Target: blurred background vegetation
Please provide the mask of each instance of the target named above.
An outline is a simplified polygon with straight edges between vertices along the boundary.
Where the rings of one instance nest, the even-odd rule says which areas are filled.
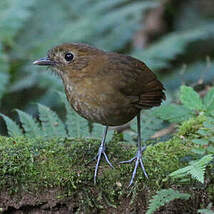
[[[62,119],[65,117],[65,109],[56,91],[63,91],[63,86],[59,78],[49,72],[44,68],[33,66],[32,61],[46,55],[48,49],[63,42],[84,42],[109,51],[115,51],[136,57],[143,61],[156,73],[163,82],[167,93],[167,102],[176,102],[177,90],[184,83],[193,87],[203,96],[213,84],[214,76],[214,66],[213,62],[214,52],[214,0],[208,0],[129,0],[11,0],[2,0],[0,4],[0,112],[16,120],[17,115],[13,109],[19,109],[37,117],[38,111],[35,103],[40,103],[56,110]],[[150,138],[158,129],[166,127],[166,123],[147,112],[143,118],[144,138]],[[0,123],[0,134],[6,134],[5,124],[1,118]]]

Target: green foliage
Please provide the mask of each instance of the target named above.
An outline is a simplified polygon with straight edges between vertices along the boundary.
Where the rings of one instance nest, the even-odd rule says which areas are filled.
[[[9,75],[8,71],[9,67],[8,58],[5,54],[3,54],[2,46],[0,43],[0,101],[2,97],[6,91],[7,87],[7,85],[9,82]]]
[[[164,120],[174,123],[180,123],[184,121],[189,119],[191,117],[191,113],[192,113],[189,109],[183,106],[175,104],[163,104],[165,105],[161,105],[159,108],[155,109],[155,113],[157,117],[159,117]]]
[[[199,155],[199,157],[204,155],[207,154],[214,154],[214,116],[214,112],[211,112],[210,115],[208,115],[202,125],[197,132],[197,134],[192,140],[192,142],[199,146],[196,148],[192,151]]]
[[[150,67],[155,70],[166,68],[171,66],[170,62],[178,55],[184,54],[186,51],[186,49],[191,43],[202,40],[207,40],[214,37],[214,24],[209,22],[205,25],[198,26],[194,29],[192,29],[181,31],[176,31],[165,36],[161,39],[155,43],[149,48],[143,52],[139,51],[133,52],[133,55],[144,60],[149,66]]]
[[[193,90],[193,88],[185,86],[181,86],[180,93],[180,100],[184,106],[185,107],[191,110],[197,111],[196,110],[200,111],[203,110],[203,106],[202,101],[200,98],[199,94]]]
[[[2,72],[1,74],[0,72],[0,100],[1,98],[6,91],[7,88],[6,87],[9,81],[9,77],[8,73],[6,73]]]
[[[198,213],[205,214],[214,214],[214,210],[212,208],[212,203],[210,203],[206,209],[200,209],[199,208]]]
[[[66,118],[65,123],[60,119],[56,113],[46,106],[39,104],[38,105],[39,120],[37,121],[30,115],[22,111],[17,109],[16,111],[18,114],[19,118],[23,131],[20,129],[18,124],[8,117],[2,114],[1,115],[5,122],[7,127],[9,136],[21,136],[23,135],[27,137],[34,138],[38,137],[45,138],[49,138],[47,139],[58,137],[56,138],[64,137],[62,138],[70,137],[74,137],[78,138],[91,136],[92,137],[100,138],[103,133],[103,126],[99,124],[93,124],[90,134],[89,132],[89,122],[85,119],[76,113],[71,107],[66,98],[65,94],[59,92],[58,95],[61,99],[64,104],[66,111]],[[113,134],[108,134],[108,140]]]
[[[206,108],[208,112],[210,112],[214,110],[214,88],[211,88],[206,95],[203,100],[203,102],[205,106],[205,108]]]
[[[176,199],[188,200],[190,197],[190,195],[185,193],[181,193],[178,191],[171,189],[163,189],[159,191],[158,191],[156,195],[150,200],[149,208],[146,213],[147,214],[152,214],[156,211],[161,207]]]
[[[213,155],[207,155],[196,161],[191,161],[189,165],[190,166],[185,167],[175,171],[169,175],[174,178],[183,178],[187,176],[187,175],[191,175],[192,178],[197,180],[198,181],[202,183],[204,183],[204,178],[205,170],[208,165],[213,159]]]
[[[0,4],[0,21],[1,19],[0,26],[1,31],[0,40],[3,42],[10,45],[14,44],[14,39],[16,35],[22,28],[24,24],[29,18],[31,14],[32,14],[30,10],[33,5],[35,2],[35,0],[6,0]]]
[[[42,129],[44,133],[47,138],[54,137],[65,137],[66,135],[66,131],[63,123],[57,115],[57,114],[44,105],[38,104],[39,117],[39,121],[40,119],[42,125]]]
[[[213,110],[213,106],[214,98],[213,96],[214,92],[213,88],[209,90],[209,91],[206,95],[202,100],[197,92],[191,87],[189,87],[184,85],[180,87],[179,96],[182,105],[174,104],[165,104],[155,110],[154,112],[157,117],[159,117],[164,120],[171,122],[180,123],[190,118],[190,117],[194,117],[198,115],[200,113],[210,114]]]
[[[11,119],[8,117],[2,114],[0,114],[4,120],[6,124],[9,136],[14,137],[23,135],[22,134],[22,132],[18,125]]]
[[[24,133],[26,137],[29,137],[34,138],[39,137],[44,135],[41,130],[41,128],[40,128],[38,123],[32,118],[32,116],[20,110],[16,110],[19,116],[19,118],[25,133]]]

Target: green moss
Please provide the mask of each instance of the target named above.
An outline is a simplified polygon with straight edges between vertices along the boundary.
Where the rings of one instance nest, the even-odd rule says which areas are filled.
[[[167,188],[172,184],[168,177],[169,173],[176,170],[184,165],[180,160],[186,156],[191,154],[192,144],[184,141],[182,136],[191,137],[197,131],[204,119],[198,118],[184,123],[180,128],[178,134],[174,136],[171,140],[148,146],[143,156],[144,164],[150,179],[147,180],[140,169],[138,169],[135,183],[132,188],[127,188],[132,172],[134,164],[119,164],[120,161],[129,159],[135,155],[136,149],[132,146],[128,146],[120,142],[120,136],[115,136],[107,147],[107,153],[115,168],[111,169],[106,162],[102,161],[99,169],[98,182],[95,187],[93,183],[93,178],[95,161],[91,161],[97,153],[100,141],[92,139],[55,139],[48,141],[44,141],[40,139],[29,139],[22,137],[10,138],[4,137],[0,137],[0,187],[2,191],[6,191],[11,193],[30,192],[38,194],[46,189],[55,188],[60,190],[55,198],[60,199],[66,197],[74,197],[81,209],[89,207],[94,207],[99,208],[107,206],[115,206],[119,204],[120,199],[129,196],[133,199],[140,193],[149,189],[155,191],[163,187]]]
[[[188,120],[183,122],[183,123],[179,128],[177,135],[179,135],[185,137],[190,137],[194,136],[194,135],[198,129],[202,126],[203,122],[206,120],[206,116],[205,115],[201,115],[195,118],[192,118]]]

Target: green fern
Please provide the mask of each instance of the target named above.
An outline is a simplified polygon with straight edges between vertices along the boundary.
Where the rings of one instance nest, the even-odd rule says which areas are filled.
[[[206,209],[200,209],[199,208],[198,213],[205,214],[214,214],[214,210],[212,208],[212,203],[210,203],[207,207]]]
[[[5,93],[7,88],[6,87],[9,82],[9,74],[7,73],[2,72],[1,74],[0,72],[0,100],[4,94]],[[1,66],[1,62],[0,64]]]
[[[89,133],[89,128],[88,121],[76,113],[71,107],[63,93],[59,92],[59,95],[65,106],[66,110],[66,119],[65,124],[63,123],[56,113],[46,106],[39,104],[38,105],[39,119],[39,123],[30,115],[20,110],[16,110],[18,114],[21,125],[23,129],[22,129],[12,120],[8,117],[2,114],[1,115],[5,122],[8,130],[8,134],[11,136],[25,135],[25,136],[33,138],[38,137],[52,138],[55,137],[74,137],[78,138],[83,137],[87,137],[90,135],[95,138],[99,138],[102,136],[103,128],[100,124],[94,124],[91,133]],[[109,134],[108,139],[113,135]]]
[[[185,193],[181,193],[178,191],[171,189],[163,189],[159,191],[158,191],[156,195],[151,199],[149,204],[149,208],[146,212],[146,214],[151,214],[158,210],[161,207],[176,199],[188,200],[190,197],[190,195]]]
[[[142,59],[146,62],[148,66],[152,68],[154,70],[162,69],[163,68],[170,67],[170,61],[174,59],[178,55],[179,55],[186,52],[185,51],[188,45],[194,42],[202,40],[209,40],[209,38],[213,38],[214,34],[214,25],[213,23],[209,23],[201,26],[197,26],[197,28],[183,31],[179,31],[171,33],[165,36],[161,39],[155,43],[149,48],[142,52],[141,53],[138,49],[132,54],[135,56]]]
[[[190,118],[191,117],[197,116],[199,112],[207,114],[209,114],[212,112],[214,103],[214,88],[210,89],[210,90],[204,98],[203,100],[202,100],[197,92],[191,87],[189,87],[184,85],[180,87],[179,96],[182,105],[172,104],[164,104],[160,107],[154,110],[154,114],[158,117],[164,120],[171,122],[180,123]]]
[[[22,131],[16,123],[8,117],[0,113],[0,117],[1,115],[4,120],[5,121],[9,136],[14,137],[21,136],[23,135]]]
[[[174,178],[183,178],[189,175],[191,175],[192,178],[197,180],[198,181],[202,183],[204,183],[204,178],[205,170],[208,165],[213,159],[213,155],[207,155],[198,160],[190,162],[190,164],[188,166],[175,171],[169,175]]]
[[[210,89],[206,95],[203,100],[203,102],[208,112],[210,112],[214,110],[214,88],[213,88],[211,89]]]
[[[197,136],[193,139],[192,140],[193,143],[199,145],[198,148],[194,148],[192,151],[199,155],[199,157],[206,154],[214,154],[214,112],[210,112],[208,116],[206,117],[206,121],[204,121],[202,125],[197,132]]]
[[[154,110],[154,113],[155,115],[163,120],[170,121],[168,122],[175,123],[180,123],[186,120],[188,120],[192,115],[193,117],[192,111],[191,111],[187,108],[181,105],[171,104],[163,104],[158,108]]]
[[[0,100],[1,98],[6,91],[6,87],[9,82],[9,72],[8,74],[9,66],[8,57],[5,53],[4,55],[3,52],[2,44],[0,44]]]
[[[190,64],[186,64],[181,66],[176,67],[173,71],[173,72],[167,74],[164,78],[164,85],[168,90],[172,92],[178,89],[184,82],[193,85],[199,81],[203,80],[203,84],[205,84],[211,81],[214,77],[214,71],[213,73],[214,65],[214,61],[207,58],[207,61],[203,60],[201,60],[194,62]],[[186,62],[181,62],[184,63]]]
[[[203,106],[202,101],[198,93],[193,90],[193,88],[185,86],[181,86],[180,93],[180,100],[185,107],[191,110],[195,110],[193,111],[199,110],[199,111],[203,110]]]
[[[25,133],[25,136],[29,137],[34,138],[41,136],[45,135],[44,134],[43,132],[42,134],[41,128],[37,122],[35,121],[34,120],[31,115],[28,114],[22,111],[17,109],[18,110],[16,110],[19,116],[19,118]]]
[[[0,36],[0,40],[10,45],[14,44],[14,38],[17,33],[23,26],[23,25],[27,20],[31,14],[30,9],[33,5],[35,1],[36,0],[4,0],[0,5],[0,21],[1,19],[0,26],[1,32]]]
[[[60,137],[64,137],[67,135],[66,132],[63,122],[61,121],[57,115],[57,114],[47,107],[43,105],[39,104],[38,103],[39,119],[41,122],[42,126],[42,130],[44,134],[47,138]]]

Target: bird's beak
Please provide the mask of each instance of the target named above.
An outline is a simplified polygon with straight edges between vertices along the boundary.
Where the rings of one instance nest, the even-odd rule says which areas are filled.
[[[54,61],[53,61],[47,57],[43,57],[45,58],[41,58],[33,62],[34,65],[47,66],[51,66],[55,65]]]

